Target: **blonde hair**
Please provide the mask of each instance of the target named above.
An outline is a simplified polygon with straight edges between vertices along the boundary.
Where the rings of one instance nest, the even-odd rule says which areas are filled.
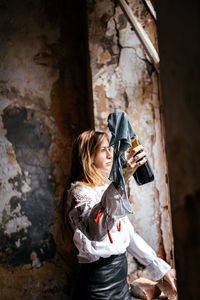
[[[80,134],[75,141],[73,145],[72,154],[72,160],[70,174],[67,182],[63,196],[60,200],[58,204],[58,212],[61,217],[61,231],[64,240],[64,233],[67,226],[69,227],[67,215],[70,207],[67,208],[68,204],[67,201],[69,194],[67,193],[72,193],[75,188],[79,185],[87,185],[92,187],[97,186],[103,185],[106,181],[106,180],[99,170],[95,167],[94,162],[93,164],[96,155],[100,149],[102,143],[105,138],[109,141],[108,135],[104,132],[96,131],[92,130],[88,130]],[[71,183],[74,183],[77,182],[70,191],[69,190]]]
[[[103,141],[106,137],[108,141],[109,139],[107,133],[92,130],[88,130],[80,134],[74,143],[72,153],[72,162],[69,180],[71,182],[79,181],[81,183],[91,186],[96,186],[101,185],[105,183],[105,179],[101,173],[95,166],[93,162],[94,162],[95,157],[100,148]]]

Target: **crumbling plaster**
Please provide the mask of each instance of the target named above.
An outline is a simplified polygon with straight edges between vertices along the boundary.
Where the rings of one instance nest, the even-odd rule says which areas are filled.
[[[63,192],[70,167],[72,141],[78,133],[93,126],[91,106],[88,99],[87,66],[85,8],[81,1],[78,11],[75,3],[66,3],[66,1],[25,1],[1,1],[0,10],[0,33],[1,37],[0,60],[0,143],[0,253],[0,273],[2,279],[0,283],[0,299],[6,300],[55,299],[69,299],[77,268],[75,254],[70,234],[66,231],[66,242],[62,242],[58,219],[55,216],[56,206]],[[73,19],[75,10],[79,19],[79,24]]]

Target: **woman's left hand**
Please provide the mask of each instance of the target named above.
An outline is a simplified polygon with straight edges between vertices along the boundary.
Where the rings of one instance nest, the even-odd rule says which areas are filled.
[[[143,165],[146,161],[147,160],[146,153],[148,152],[144,151],[144,147],[143,145],[139,145],[130,151],[128,149],[127,153],[126,162],[127,169],[125,173],[124,172],[124,177],[125,183],[128,183],[129,180],[135,172],[139,166]]]
[[[177,293],[176,282],[176,273],[175,269],[170,269],[165,275],[163,278],[165,280],[169,283],[174,292]]]

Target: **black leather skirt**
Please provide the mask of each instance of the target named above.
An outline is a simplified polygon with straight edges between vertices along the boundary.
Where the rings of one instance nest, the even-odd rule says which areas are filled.
[[[125,253],[120,255],[113,255],[107,258],[101,258],[97,261],[87,264],[81,264],[81,269],[78,281],[76,285],[73,300],[131,300],[131,296],[129,291],[129,287],[127,281],[127,261]]]

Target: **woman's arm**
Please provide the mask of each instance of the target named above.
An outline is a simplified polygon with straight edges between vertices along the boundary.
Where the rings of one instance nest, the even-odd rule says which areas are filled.
[[[123,193],[121,195],[114,183],[111,183],[105,191],[102,196],[99,194],[100,200],[98,204],[96,199],[97,195],[95,189],[90,188],[85,186],[80,186],[71,194],[73,205],[73,209],[70,210],[69,215],[69,220],[71,225],[74,230],[78,228],[86,235],[89,240],[93,240],[98,241],[102,240],[107,233],[112,227],[115,221],[120,218],[123,217],[129,213],[124,206]]]
[[[128,248],[127,249],[128,252],[138,260],[141,264],[145,265],[154,279],[155,280],[165,279],[170,285],[175,293],[177,293],[176,284],[175,282],[176,278],[176,273],[174,269],[172,269],[170,265],[165,262],[165,261],[158,257],[153,249],[136,233],[131,223],[127,217],[126,219],[127,229],[129,233],[130,237],[130,243]]]
[[[169,264],[168,264],[163,260],[158,257],[155,252],[144,240],[144,239],[137,234],[134,229],[128,218],[126,218],[126,223],[127,229],[129,233],[130,239],[130,243],[128,248],[127,249],[128,252],[133,256],[142,264],[147,267],[147,268],[154,279],[155,280],[160,280],[171,268]]]
[[[74,202],[74,208],[69,214],[69,220],[73,227],[77,227],[86,235],[88,239],[98,241],[102,239],[112,227],[115,220],[125,216],[129,213],[124,205],[123,193],[122,189],[118,187],[116,183],[111,183],[102,196],[100,202],[96,204],[95,197],[91,192],[95,190],[85,186],[79,186],[74,192],[72,196]],[[131,151],[127,153],[127,171],[124,175],[125,183],[127,183],[133,174],[139,166],[145,163],[146,159],[142,157],[147,154],[143,151],[139,155],[137,152],[144,149],[143,145],[139,145]],[[143,158],[139,163],[138,160],[142,158]]]
[[[134,229],[129,220],[128,221],[129,225],[129,229],[131,240],[128,250],[133,256],[135,256],[138,261],[143,264],[146,265],[154,279],[158,280],[162,278],[166,280],[170,285],[175,293],[177,293],[176,284],[175,282],[176,278],[176,274],[175,270],[170,267],[166,262],[159,258],[157,256],[155,252],[140,236],[135,233]],[[136,170],[140,166],[146,162],[147,158],[145,157],[147,152],[143,151],[141,153],[137,154],[140,150],[144,150],[144,146],[140,145],[133,149],[127,155],[127,170],[124,175],[125,183],[127,184],[129,180]],[[137,161],[142,158],[143,160]]]

